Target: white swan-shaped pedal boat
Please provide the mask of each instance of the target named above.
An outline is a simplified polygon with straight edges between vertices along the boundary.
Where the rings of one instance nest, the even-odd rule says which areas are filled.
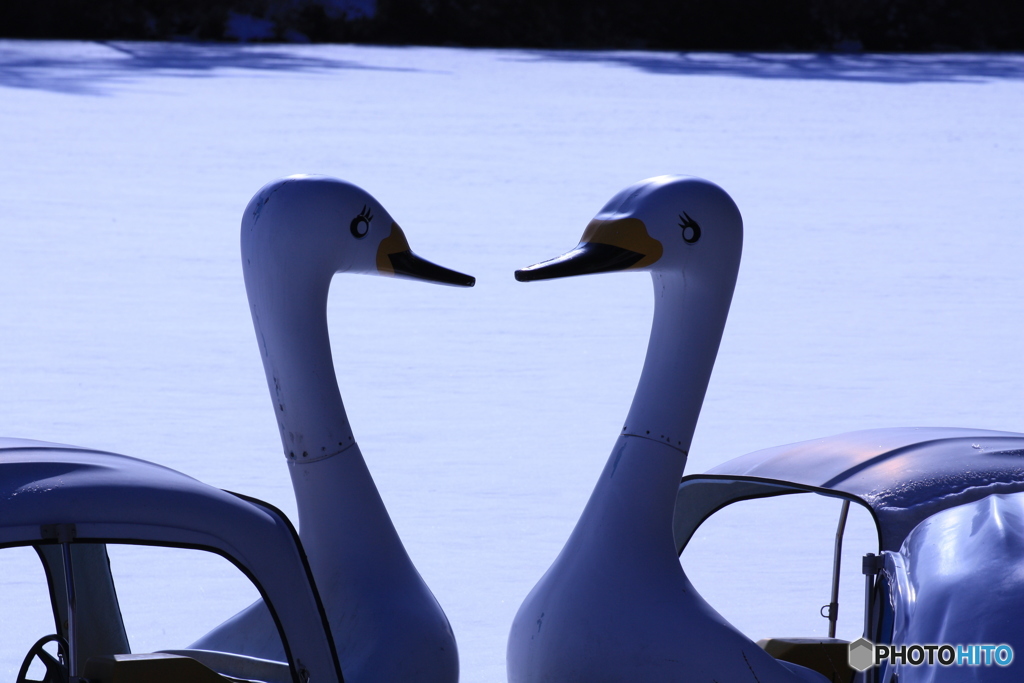
[[[625,683],[675,683],[679,681],[818,681],[818,674],[772,657],[718,615],[696,592],[680,566],[672,529],[676,493],[726,321],[738,271],[742,246],[742,218],[733,200],[718,185],[696,178],[662,175],[631,185],[614,196],[588,225],[578,246],[562,256],[515,272],[517,280],[526,281],[630,269],[651,271],[655,297],[654,319],[646,360],[629,414],[595,488],[563,550],[523,602],[513,622],[507,645],[507,670],[510,683],[614,681]]]
[[[32,647],[18,680],[24,682],[33,658],[44,660],[47,681],[63,681],[87,671],[100,683],[159,680],[223,681],[217,673],[271,683],[344,680],[454,683],[458,678],[458,652],[449,621],[411,562],[385,509],[349,426],[333,368],[326,314],[328,288],[335,272],[397,276],[468,288],[475,279],[415,256],[399,226],[372,196],[354,185],[326,177],[294,176],[270,183],[255,195],[243,214],[241,233],[243,269],[253,321],[297,502],[300,536],[282,514],[263,502],[220,491],[164,467],[131,458],[69,446],[13,439],[0,440],[0,546],[37,546],[50,581],[57,631]],[[176,654],[130,656],[105,549],[106,542],[195,547],[224,555],[253,579],[264,598]],[[46,640],[60,641],[62,662],[44,650]],[[201,671],[188,668],[198,661],[208,666]]]
[[[614,196],[588,226],[578,247],[562,256],[515,272],[517,280],[526,281],[630,269],[650,270],[654,281],[655,313],[645,364],[628,416],[595,488],[563,550],[523,602],[513,622],[506,650],[509,683],[590,682],[653,683],[687,681],[751,682],[842,681],[887,682],[963,680],[964,668],[927,674],[921,667],[852,669],[849,665],[834,667],[836,651],[846,655],[848,645],[829,639],[761,641],[763,648],[738,631],[701,598],[686,576],[678,558],[696,528],[716,510],[740,499],[812,491],[867,505],[879,523],[881,580],[869,575],[871,599],[865,634],[879,642],[923,642],[914,638],[988,637],[997,630],[1004,642],[1019,642],[1024,580],[1003,578],[1010,601],[1001,609],[985,581],[962,592],[957,586],[978,576],[994,581],[1024,564],[1024,494],[1010,495],[1024,489],[1024,434],[947,430],[884,430],[858,433],[747,455],[701,476],[680,478],[724,327],[740,259],[743,223],[734,202],[720,187],[695,177],[661,176],[637,183]],[[973,670],[978,680],[1019,680],[996,667]],[[938,628],[935,621],[956,614],[961,626]],[[928,606],[921,605],[919,586],[932,586]],[[950,565],[948,552],[960,558]]]
[[[419,681],[425,683],[454,683],[459,678],[456,642],[446,616],[413,565],[391,521],[354,438],[335,378],[326,315],[328,288],[335,273],[356,273],[413,278],[452,286],[471,287],[475,279],[424,260],[412,253],[402,230],[375,198],[354,184],[319,176],[294,176],[268,184],[255,195],[244,212],[241,229],[242,264],[252,317],[297,503],[300,535],[326,609],[342,667],[347,681]],[[260,601],[194,643],[192,647],[276,659],[282,658],[275,627]]]

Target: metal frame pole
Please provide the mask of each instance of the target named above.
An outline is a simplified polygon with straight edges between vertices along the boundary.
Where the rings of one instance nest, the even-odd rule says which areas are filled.
[[[68,663],[69,676],[71,681],[76,681],[78,676],[77,665],[77,658],[76,633],[77,629],[76,618],[76,599],[70,541],[62,544],[64,570],[67,600]]]
[[[828,638],[835,638],[838,615],[838,605],[841,567],[842,543],[850,505],[850,501],[844,500],[842,504],[835,540],[833,574],[832,581],[831,600],[828,606],[828,615],[829,625]]]

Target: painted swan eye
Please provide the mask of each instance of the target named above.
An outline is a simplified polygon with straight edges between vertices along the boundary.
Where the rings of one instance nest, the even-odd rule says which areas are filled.
[[[370,223],[373,219],[372,213],[365,204],[362,210],[350,223],[350,230],[353,236],[360,240],[368,234]]]
[[[690,244],[696,243],[701,238],[701,229],[698,223],[684,212],[679,217],[680,221],[679,226],[682,230],[682,237],[684,241]]]

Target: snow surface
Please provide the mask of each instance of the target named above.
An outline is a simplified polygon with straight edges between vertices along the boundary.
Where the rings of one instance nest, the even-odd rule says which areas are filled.
[[[356,435],[407,549],[449,616],[459,642],[464,682],[502,681],[506,635],[516,608],[567,539],[618,432],[642,365],[652,307],[647,275],[627,273],[521,285],[511,271],[573,248],[590,218],[620,187],[653,175],[682,172],[712,179],[732,194],[746,219],[746,247],[733,307],[687,469],[695,473],[750,450],[862,428],[925,425],[1024,431],[1024,126],[1024,55],[851,56],[639,53],[332,46],[248,46],[0,41],[0,434],[100,448],[157,461],[217,486],[261,497],[293,514],[295,508],[248,313],[238,256],[238,221],[250,196],[269,179],[299,172],[324,173],[354,181],[376,195],[401,224],[418,254],[478,277],[476,289],[461,290],[382,278],[336,277],[329,306],[337,372]],[[753,637],[822,634],[837,504],[798,497],[736,505],[712,519],[683,556],[684,566],[708,601]],[[149,592],[185,595],[130,620],[146,647],[180,646],[252,597],[228,590],[215,569],[158,558],[148,565],[119,549],[114,573],[168,566]],[[3,599],[0,608],[1,667],[9,678],[34,639],[52,630],[44,605],[38,621],[24,616],[31,603]],[[857,636],[861,601],[859,554],[872,549],[869,521],[852,514],[839,635]],[[0,579],[19,582],[39,567],[28,554],[0,564]],[[186,606],[215,616],[186,616]]]

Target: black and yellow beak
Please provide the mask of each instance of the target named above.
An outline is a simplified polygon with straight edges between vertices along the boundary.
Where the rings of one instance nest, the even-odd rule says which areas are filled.
[[[515,271],[515,279],[523,282],[630,269],[642,268],[653,263],[662,257],[663,251],[661,243],[649,235],[643,222],[635,218],[611,220],[595,220],[590,223],[577,247],[561,256]]]
[[[611,245],[589,242],[581,242],[576,248],[558,257],[514,271],[516,280],[524,282],[628,269],[643,258],[643,254]]]
[[[441,266],[420,257],[413,253],[403,232],[397,223],[393,223],[391,233],[379,244],[376,261],[377,269],[380,274],[428,281],[453,286],[472,287],[475,283],[474,277]]]

